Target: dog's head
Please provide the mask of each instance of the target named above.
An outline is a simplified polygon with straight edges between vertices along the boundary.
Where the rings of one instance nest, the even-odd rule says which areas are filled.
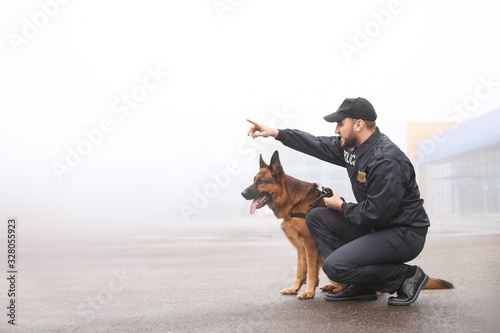
[[[251,215],[257,210],[268,204],[272,203],[276,196],[281,194],[283,187],[283,180],[284,174],[279,157],[278,151],[275,151],[271,159],[271,163],[267,165],[260,154],[260,170],[254,178],[254,182],[241,193],[244,198],[248,200],[253,200],[250,210]]]

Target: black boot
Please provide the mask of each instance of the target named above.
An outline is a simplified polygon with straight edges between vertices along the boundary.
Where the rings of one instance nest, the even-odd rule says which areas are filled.
[[[409,305],[416,301],[419,295],[420,290],[427,284],[429,278],[423,271],[420,267],[416,266],[416,273],[412,277],[405,279],[400,287],[397,292],[397,296],[389,297],[388,302],[389,305],[400,306],[404,306]]]
[[[325,294],[325,300],[330,301],[335,301],[356,300],[377,300],[378,297],[375,291],[370,290],[361,286],[351,285],[340,291],[336,292],[330,291]]]

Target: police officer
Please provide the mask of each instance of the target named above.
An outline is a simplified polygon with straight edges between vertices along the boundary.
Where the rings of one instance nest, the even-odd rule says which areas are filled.
[[[318,137],[298,130],[270,128],[250,120],[253,125],[248,132],[253,138],[272,136],[287,146],[320,159],[346,168],[357,203],[343,202],[335,190],[332,197],[324,199],[326,207],[311,209],[306,218],[307,225],[325,258],[323,270],[331,280],[349,285],[340,292],[330,291],[324,295],[327,301],[362,300],[377,300],[377,291],[398,294],[389,298],[388,305],[410,305],[417,299],[420,291],[426,284],[429,278],[420,267],[403,264],[413,259],[422,251],[430,222],[423,205],[415,178],[414,168],[406,155],[385,135],[381,133],[375,123],[377,115],[371,103],[363,98],[345,98],[337,111],[323,118],[329,122],[336,122],[335,137]]]

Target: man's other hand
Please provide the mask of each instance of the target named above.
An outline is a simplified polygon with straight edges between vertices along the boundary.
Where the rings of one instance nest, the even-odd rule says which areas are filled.
[[[326,207],[332,209],[340,211],[341,210],[341,206],[343,202],[341,198],[335,190],[332,190],[333,196],[331,197],[326,197],[323,199]]]

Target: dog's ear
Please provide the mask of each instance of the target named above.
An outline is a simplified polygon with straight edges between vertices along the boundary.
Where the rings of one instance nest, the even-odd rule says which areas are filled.
[[[261,169],[263,168],[267,168],[268,166],[264,161],[262,157],[262,154],[260,154],[260,158],[259,163]]]
[[[273,153],[271,160],[271,164],[270,162],[269,168],[274,177],[276,177],[282,175],[284,172],[279,158],[279,154],[277,150]]]

